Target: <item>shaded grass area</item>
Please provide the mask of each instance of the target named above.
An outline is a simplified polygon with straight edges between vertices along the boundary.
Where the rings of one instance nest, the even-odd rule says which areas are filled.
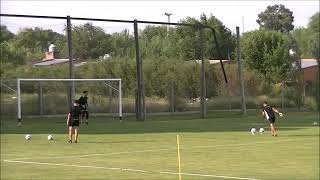
[[[135,121],[134,117],[124,117],[124,123],[120,123],[117,118],[103,117],[98,117],[90,118],[90,126],[82,125],[81,129],[81,133],[86,134],[125,134],[154,133],[177,132],[224,132],[247,131],[252,127],[267,127],[267,122],[261,116],[259,111],[249,111],[247,116],[243,116],[240,112],[210,112],[207,119],[201,119],[198,114],[167,116],[159,116],[149,117],[143,122]],[[55,133],[53,134],[65,133],[66,129],[66,118],[27,118],[23,120],[23,126],[18,128],[17,127],[17,122],[14,118],[2,117],[1,120],[1,133],[8,134],[12,133],[17,134],[29,133],[36,134]],[[310,126],[315,121],[318,116],[318,113],[300,112],[289,112],[282,118],[278,117],[276,123],[280,130],[292,130]]]
[[[279,138],[274,138],[269,135],[269,130],[258,112],[251,111],[248,116],[244,116],[237,112],[210,112],[208,119],[200,119],[198,115],[178,116],[164,116],[150,117],[144,122],[136,122],[133,117],[127,117],[123,124],[117,120],[102,118],[91,118],[88,126],[83,125],[80,130],[81,132],[78,144],[67,144],[65,119],[61,118],[43,119],[44,118],[24,119],[23,127],[17,128],[15,119],[1,117],[1,179],[108,179],[123,180],[127,179],[166,180],[178,179],[177,170],[176,133],[180,135],[182,172],[211,176],[194,176],[183,174],[183,179],[201,180],[210,179],[225,179],[230,176],[240,179],[241,177],[276,180],[315,180],[319,179],[319,127],[312,126],[313,121],[319,121],[318,113],[302,112],[287,112],[284,118],[278,118],[277,124],[279,132]],[[267,131],[263,134],[251,135],[249,131],[251,127],[264,127]],[[26,162],[43,163],[48,164],[26,164],[2,161],[15,159]],[[27,133],[33,134],[32,140],[26,141],[23,136]],[[48,142],[46,138],[48,134],[53,134],[54,140]],[[84,167],[64,166],[66,165],[75,165]],[[172,172],[170,175],[159,172]]]

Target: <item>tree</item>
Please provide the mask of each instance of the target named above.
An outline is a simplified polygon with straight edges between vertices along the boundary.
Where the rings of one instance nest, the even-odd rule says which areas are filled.
[[[311,17],[309,22],[308,24],[308,28],[311,34],[311,37],[309,42],[311,47],[311,54],[312,54],[314,58],[320,59],[320,24],[320,13],[318,12]]]
[[[300,28],[294,29],[292,32],[292,36],[295,40],[297,42],[301,58],[312,58],[313,56],[311,50],[310,35],[308,28],[304,28],[302,27]]]
[[[117,32],[112,34],[110,38],[111,38],[110,41],[112,50],[111,51],[112,56],[116,57],[134,57],[135,53],[134,48],[135,50],[134,43],[134,39],[132,35],[131,36],[126,28],[125,30],[119,33]]]
[[[271,82],[275,83],[286,79],[291,71],[292,67],[292,60],[289,56],[289,37],[278,32],[262,30],[257,30],[244,34],[241,41],[242,51],[242,56],[244,60],[246,67],[252,70],[263,77],[267,82]]]
[[[7,41],[13,38],[14,36],[14,34],[8,30],[6,26],[4,25],[0,25],[0,43],[5,42],[3,41]]]
[[[292,31],[292,35],[296,41],[297,41],[300,52],[300,57],[303,58],[319,58],[320,56],[320,43],[319,45],[320,37],[320,29],[319,25],[320,23],[319,16],[319,12],[316,12],[310,19],[307,27],[304,27],[296,29]]]
[[[48,50],[48,48],[49,44],[53,43],[54,44],[57,42],[65,42],[65,36],[51,30],[43,30],[42,28],[36,27],[34,28],[28,28],[24,29],[17,34],[14,38],[13,40],[16,47],[24,48],[27,49],[26,59],[29,60],[38,60],[43,58],[44,56],[44,52]],[[62,48],[60,47],[58,46],[58,48]]]
[[[235,38],[232,34],[230,29],[229,29],[219,20],[211,14],[208,18],[204,13],[200,17],[200,21],[194,18],[188,17],[182,20],[182,23],[186,23],[193,24],[199,23],[204,24],[210,26],[216,30],[217,41],[219,42],[219,46],[221,51],[222,58],[227,59],[229,53],[233,52],[235,47]],[[179,39],[179,43],[178,50],[180,54],[187,54],[188,59],[196,59],[200,57],[199,50],[200,46],[199,45],[199,34],[197,28],[185,27],[177,27],[177,32],[176,38]],[[214,59],[218,59],[217,46],[214,42],[214,38],[211,30],[207,29],[203,29],[204,33],[204,50],[206,58]],[[190,57],[192,50],[194,55]]]
[[[107,53],[110,53],[112,48],[111,47],[110,42],[111,36],[105,33],[103,29],[99,27],[94,26],[90,23],[87,23],[83,25],[74,26],[72,29],[72,42],[74,54],[75,58],[87,59],[92,58],[98,58],[103,55]]]
[[[266,10],[258,15],[257,23],[260,25],[260,29],[273,30],[273,31],[288,32],[294,29],[293,20],[294,22],[293,12],[291,11],[283,5],[281,4],[279,5],[277,4],[272,6],[268,6]]]

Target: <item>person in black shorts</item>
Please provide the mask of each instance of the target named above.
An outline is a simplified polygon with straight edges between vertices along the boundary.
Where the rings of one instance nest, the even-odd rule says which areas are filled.
[[[278,110],[273,107],[269,106],[267,102],[265,101],[264,100],[263,105],[262,116],[268,120],[271,130],[271,132],[272,136],[276,137],[277,135],[276,129],[274,123],[275,125],[275,116],[274,112],[278,114],[282,117],[283,115],[284,114],[278,111]]]
[[[81,112],[82,120],[85,116],[86,118],[86,125],[88,125],[88,119],[89,115],[88,108],[88,91],[83,91],[83,94],[79,99],[80,106],[82,111]]]
[[[72,143],[72,137],[73,131],[75,135],[74,138],[74,142],[77,143],[79,133],[78,130],[80,124],[81,116],[81,109],[79,105],[79,101],[77,100],[75,100],[72,108],[68,115],[67,122],[67,124],[69,128],[69,134],[68,132],[69,138],[69,143]]]

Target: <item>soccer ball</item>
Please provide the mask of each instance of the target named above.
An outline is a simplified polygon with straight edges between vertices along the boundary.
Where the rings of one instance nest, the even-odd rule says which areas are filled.
[[[251,134],[255,135],[254,134],[256,133],[256,129],[254,128],[251,129]]]
[[[52,135],[48,135],[48,137],[47,137],[49,141],[52,140],[53,140],[53,136]]]
[[[30,134],[26,134],[25,137],[26,140],[31,140],[32,136]]]
[[[260,128],[259,131],[261,134],[264,133],[264,128]]]
[[[313,122],[313,126],[318,126],[318,122],[314,121],[316,122]]]

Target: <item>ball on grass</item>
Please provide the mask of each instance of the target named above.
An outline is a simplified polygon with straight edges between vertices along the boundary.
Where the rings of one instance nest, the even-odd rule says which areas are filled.
[[[48,135],[48,137],[47,137],[49,141],[52,140],[53,140],[53,136],[52,135]]]
[[[251,134],[253,134],[253,136],[256,132],[256,128],[252,128],[251,130]]]
[[[27,140],[31,140],[32,136],[33,135],[27,134],[25,136],[26,141]]]
[[[263,134],[264,132],[264,128],[260,128],[259,130],[260,134]]]

